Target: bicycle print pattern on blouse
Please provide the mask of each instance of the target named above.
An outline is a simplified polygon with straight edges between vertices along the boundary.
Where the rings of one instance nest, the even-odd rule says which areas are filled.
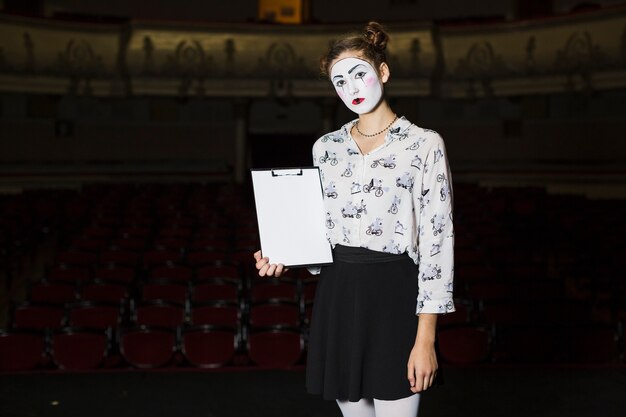
[[[320,168],[326,212],[326,229],[327,237],[332,246],[339,244],[398,254],[406,252],[419,267],[416,313],[449,313],[455,311],[453,300],[454,254],[453,197],[450,169],[443,140],[437,132],[419,127],[400,116],[387,132],[384,144],[363,156],[349,132],[357,119],[347,123],[338,130],[322,136],[313,146],[314,165]]]

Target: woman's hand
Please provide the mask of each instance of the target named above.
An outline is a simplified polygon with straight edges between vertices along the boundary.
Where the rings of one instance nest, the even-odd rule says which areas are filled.
[[[259,276],[271,276],[280,277],[283,272],[287,272],[289,268],[285,268],[283,264],[269,264],[269,258],[265,257],[262,257],[260,250],[254,253],[254,257],[256,261],[256,267],[259,271]]]
[[[417,341],[414,346],[410,354],[407,367],[409,381],[411,386],[410,390],[415,393],[425,390],[432,386],[435,378],[438,367],[437,359],[433,342],[423,342]]]

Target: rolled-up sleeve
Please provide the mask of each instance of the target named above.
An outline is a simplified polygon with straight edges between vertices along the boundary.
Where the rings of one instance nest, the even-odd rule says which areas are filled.
[[[454,260],[453,194],[451,174],[444,142],[440,135],[433,132],[434,139],[425,158],[423,168],[421,186],[414,187],[413,194],[418,236],[419,284],[416,313],[449,313],[455,311],[453,296]]]

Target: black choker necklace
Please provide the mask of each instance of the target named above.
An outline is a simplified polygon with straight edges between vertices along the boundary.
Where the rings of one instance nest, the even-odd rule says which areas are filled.
[[[358,128],[359,122],[359,121],[356,122],[355,127],[357,131],[361,136],[368,137],[372,137],[377,136],[389,129],[394,122],[399,118],[396,114],[394,118],[389,124],[389,125],[380,131],[373,134],[366,134],[360,131],[359,126]]]

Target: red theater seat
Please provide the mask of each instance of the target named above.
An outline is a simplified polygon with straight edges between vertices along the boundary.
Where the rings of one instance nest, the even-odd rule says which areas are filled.
[[[299,328],[300,324],[300,314],[301,312],[299,304],[295,302],[277,301],[270,301],[255,303],[250,307],[249,318],[249,324],[253,327],[264,327],[276,325],[281,325]]]
[[[42,330],[47,328],[54,329],[58,329],[64,326],[65,322],[65,310],[59,306],[39,304],[23,303],[15,307],[13,314],[13,328]]]
[[[108,328],[117,328],[121,323],[121,314],[122,312],[120,303],[97,303],[86,301],[71,306],[68,313],[69,319],[69,324],[71,327],[104,330]]]
[[[232,229],[227,227],[201,227],[196,233],[197,238],[223,239],[230,239],[233,233]],[[213,223],[213,216],[209,216],[204,223],[206,224]]]
[[[221,278],[232,278],[237,279],[239,275],[236,266],[232,265],[223,265],[219,266],[215,265],[208,265],[198,268],[196,279],[199,281],[210,279]]]
[[[191,308],[190,316],[190,320],[193,325],[214,325],[235,327],[239,327],[241,316],[239,306],[237,303],[225,301],[212,301],[212,302],[193,304]]]
[[[250,291],[250,300],[253,302],[260,301],[264,301],[272,299],[288,301],[298,301],[299,297],[298,290],[296,283],[292,281],[280,280],[270,280],[272,281],[260,282],[253,285]]]
[[[153,300],[149,301],[144,301],[134,305],[132,312],[133,321],[138,325],[154,326],[174,329],[184,324],[185,318],[185,309],[183,305],[171,303],[161,300]]]
[[[125,237],[121,238],[115,239],[111,242],[111,250],[103,259],[101,255],[101,261],[104,262],[106,257],[111,256],[110,262],[122,263],[122,264],[126,263],[130,264],[134,260],[133,266],[137,263],[139,259],[137,252],[144,250],[147,246],[147,239],[143,237]],[[117,258],[123,253],[125,254],[132,253],[136,256],[126,256],[122,259]],[[120,254],[114,254],[111,252],[120,252]]]
[[[296,364],[302,356],[304,346],[303,337],[298,329],[288,327],[277,326],[268,328],[252,330],[249,335],[247,344],[248,354],[251,360],[259,366],[275,368],[279,368],[292,366]]]
[[[491,347],[491,338],[489,330],[482,326],[467,324],[460,324],[441,327],[438,333],[439,345],[442,358],[445,362],[457,364],[464,364],[485,362],[489,359]]]
[[[193,270],[189,267],[177,265],[171,265],[169,266],[163,266],[155,268],[151,271],[150,275],[150,279],[155,280],[167,280],[183,282],[188,282],[192,280],[193,274]]]
[[[109,267],[104,267],[96,269],[94,276],[96,280],[110,281],[125,284],[129,284],[133,282],[136,276],[136,271],[134,268],[122,266],[112,265],[107,266]]]
[[[175,237],[164,237],[162,236],[158,238],[153,242],[153,248],[160,250],[170,250],[180,252],[187,250],[188,246],[189,246],[187,240]]]
[[[201,282],[193,285],[191,291],[191,296],[192,302],[202,302],[219,300],[237,302],[240,296],[240,286],[238,281],[223,279],[214,279]]]
[[[45,336],[39,332],[13,330],[9,332],[0,331],[0,371],[8,371],[29,370],[34,369],[44,362],[45,354]]]
[[[139,263],[139,254],[136,252],[121,248],[115,250],[110,250],[102,252],[100,254],[99,260],[101,264],[106,265],[110,264],[119,266],[136,267]],[[139,249],[141,249],[146,245],[142,242]]]
[[[48,275],[47,279],[52,282],[65,282],[72,283],[85,282],[91,280],[91,274],[89,270],[85,268],[69,267],[61,266],[51,270]]]
[[[515,295],[519,300],[538,301],[552,300],[556,299],[563,298],[565,294],[564,285],[560,280],[549,279],[545,278],[541,278],[521,279],[515,283]]]
[[[114,232],[112,228],[104,226],[102,227],[98,226],[94,226],[88,228],[83,231],[84,236],[92,238],[96,238],[105,240],[110,238],[113,236]]]
[[[468,265],[461,265],[455,266],[455,279],[458,279],[462,282],[471,282],[487,280],[493,280],[497,279],[497,271],[493,268],[481,265],[470,264]]]
[[[253,249],[249,248],[242,250],[240,249],[230,253],[230,260],[235,263],[247,265],[254,267],[254,261],[253,254],[258,245],[255,245]],[[251,261],[252,258],[252,263]]]
[[[90,252],[69,251],[60,253],[57,257],[57,261],[61,264],[69,266],[79,267],[83,267],[87,268],[93,266],[97,261],[97,254]]]
[[[618,331],[615,326],[611,325],[597,324],[590,324],[588,325],[578,325],[568,328],[569,340],[569,361],[577,363],[593,363],[597,364],[602,363],[606,364],[615,363],[619,357],[619,342]]]
[[[182,335],[182,352],[186,358],[192,365],[203,368],[212,368],[226,365],[231,362],[238,348],[239,338],[236,328],[231,327],[213,326],[203,325],[185,329]]]
[[[214,264],[216,262],[222,262],[227,260],[227,253],[220,251],[195,251],[197,252],[192,252],[187,255],[186,260],[188,264],[197,267],[210,264]]]
[[[91,283],[87,284],[82,287],[81,296],[82,300],[87,301],[107,303],[119,303],[127,300],[129,296],[128,287],[123,284],[98,280]]]
[[[156,300],[160,299],[169,302],[180,304],[185,304],[188,294],[188,285],[180,282],[164,280],[159,280],[155,282],[143,283],[141,286],[141,296],[143,301]]]
[[[68,303],[75,302],[77,298],[76,286],[72,283],[54,282],[53,283],[42,281],[31,286],[30,291],[30,301],[33,303],[43,303],[61,305]]]
[[[56,365],[63,370],[86,370],[98,368],[103,363],[107,356],[110,342],[110,334],[103,331],[95,331],[67,328],[57,332],[52,337],[51,350],[51,356]]]
[[[131,365],[138,368],[152,368],[167,366],[172,360],[177,347],[176,331],[170,329],[146,326],[135,327],[122,330],[120,334],[120,351],[123,358]]]
[[[144,265],[148,267],[153,267],[158,265],[173,264],[179,261],[181,257],[180,252],[168,250],[152,250],[144,252],[143,259]]]
[[[118,230],[117,235],[124,239],[133,238],[141,238],[146,239],[150,236],[151,232],[150,228],[144,225],[145,226],[137,225],[132,226],[124,226]]]
[[[512,284],[510,282],[499,280],[489,280],[487,281],[480,281],[468,283],[466,294],[466,297],[476,301],[483,300],[508,300],[512,298],[514,293]]]
[[[586,300],[571,300],[563,298],[548,300],[535,300],[529,301],[530,308],[527,322],[533,322],[546,324],[563,325],[588,323],[591,320],[592,314],[591,304]]]
[[[529,320],[531,308],[532,306],[528,303],[518,301],[504,300],[493,300],[493,301],[480,302],[481,307],[480,308],[483,320],[488,324],[521,324],[526,322]]]
[[[200,237],[192,241],[190,245],[190,249],[197,251],[220,251],[224,252],[230,249],[230,245],[227,240],[223,239],[209,238],[204,238]]]
[[[165,238],[170,238],[187,239],[191,236],[192,232],[190,228],[176,227],[170,227],[168,228],[163,228],[158,231],[158,235]],[[193,222],[193,220],[189,219],[188,222]]]
[[[80,251],[96,253],[103,249],[107,244],[106,240],[94,238],[84,237],[78,237],[71,242],[71,248],[77,251],[82,252]]]

